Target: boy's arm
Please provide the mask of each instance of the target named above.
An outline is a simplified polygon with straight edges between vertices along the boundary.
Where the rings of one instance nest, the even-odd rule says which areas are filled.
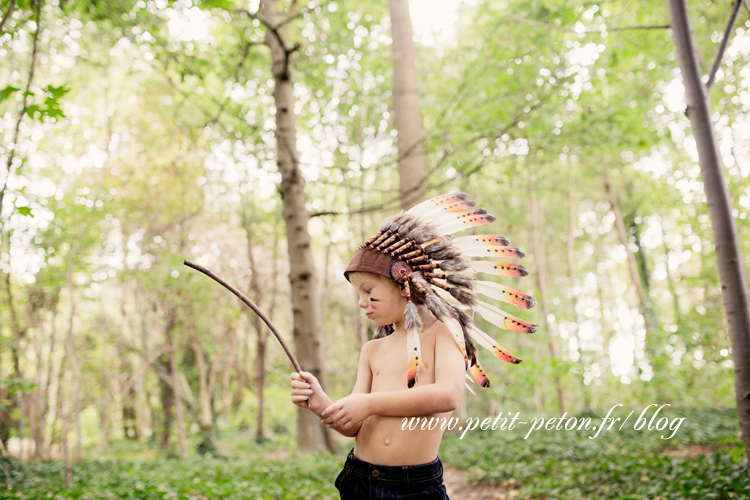
[[[322,419],[321,412],[333,403],[332,399],[323,391],[317,379],[311,374],[307,372],[291,373],[292,380],[292,400],[297,406],[306,407],[306,401],[309,396],[311,403],[309,409]],[[352,394],[360,394],[370,392],[372,376],[369,364],[370,353],[373,346],[372,342],[367,342],[363,347],[360,355],[357,378]],[[361,426],[361,421],[356,425],[350,425],[345,427],[330,425],[328,426],[346,437],[352,437],[356,436]]]
[[[374,345],[372,341],[365,343],[360,354],[358,369],[357,380],[350,396],[357,395],[365,395],[371,391],[372,373],[369,364],[370,353]],[[349,437],[355,437],[358,433],[361,427],[363,420],[345,426],[343,425],[329,425],[329,427],[335,430],[344,436]],[[323,414],[317,415],[323,420]],[[324,420],[323,424],[327,424]]]
[[[339,427],[356,424],[371,415],[407,417],[452,411],[459,405],[463,393],[465,365],[464,360],[452,336],[445,325],[437,325],[435,352],[435,383],[417,386],[410,389],[364,394],[353,394],[334,403],[322,412],[323,423]]]

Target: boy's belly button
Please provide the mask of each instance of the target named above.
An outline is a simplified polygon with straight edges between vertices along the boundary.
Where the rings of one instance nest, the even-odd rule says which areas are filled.
[[[390,436],[387,436],[384,440],[384,445],[387,446],[390,444]]]

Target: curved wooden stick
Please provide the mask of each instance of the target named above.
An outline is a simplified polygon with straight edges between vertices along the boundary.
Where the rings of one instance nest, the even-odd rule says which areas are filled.
[[[189,260],[185,259],[184,264],[208,276],[224,286],[240,299],[258,315],[268,326],[280,343],[297,372],[302,371],[300,365],[281,335],[266,315],[255,304],[236,288],[209,270],[202,266]]]

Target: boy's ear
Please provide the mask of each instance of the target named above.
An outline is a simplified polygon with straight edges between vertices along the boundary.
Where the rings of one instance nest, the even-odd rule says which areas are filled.
[[[400,293],[402,297],[406,297],[407,296],[406,292],[405,287],[401,287],[400,289]]]

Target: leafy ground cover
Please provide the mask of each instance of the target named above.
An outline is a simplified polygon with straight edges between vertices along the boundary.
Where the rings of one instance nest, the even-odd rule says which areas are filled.
[[[467,470],[470,481],[492,488],[508,490],[510,496],[517,499],[620,499],[624,500],[731,499],[750,499],[750,474],[741,441],[736,409],[720,410],[674,409],[658,414],[669,418],[686,417],[671,440],[661,440],[662,431],[627,428],[602,431],[596,438],[588,439],[596,433],[589,431],[537,431],[526,437],[530,426],[518,426],[512,431],[474,431],[465,435],[451,434],[444,439],[441,455],[444,461],[454,467]],[[591,423],[601,422],[601,417],[595,417]]]
[[[541,499],[620,499],[624,500],[735,499],[750,498],[750,475],[740,439],[736,410],[673,409],[659,414],[669,418],[686,417],[671,440],[660,440],[660,431],[613,429],[590,439],[592,431],[537,431],[525,438],[529,426],[518,425],[515,430],[476,431],[446,434],[440,453],[446,466],[465,471],[476,492],[485,489],[488,498]],[[256,445],[249,436],[227,434],[219,442],[222,456],[209,458],[135,460],[136,453],[121,442],[112,447],[116,459],[89,461],[73,467],[73,487],[64,487],[62,462],[53,461],[36,464],[0,459],[0,498],[35,499],[262,499],[338,499],[333,482],[341,467],[348,446],[343,446],[340,455],[297,456],[293,451],[291,435]],[[601,422],[601,417],[592,417],[592,423]]]
[[[46,462],[40,465],[27,464],[10,466],[12,481],[9,488],[6,477],[0,491],[0,498],[35,499],[182,499],[197,500],[227,498],[236,499],[272,499],[276,500],[313,499],[325,500],[339,498],[332,482],[341,467],[340,457],[322,456],[292,457],[274,460],[245,460],[209,458],[196,458],[185,460],[131,461],[89,461],[73,468],[73,484],[69,489],[64,486],[63,466],[60,461]],[[7,468],[10,464],[6,461],[3,465]]]

